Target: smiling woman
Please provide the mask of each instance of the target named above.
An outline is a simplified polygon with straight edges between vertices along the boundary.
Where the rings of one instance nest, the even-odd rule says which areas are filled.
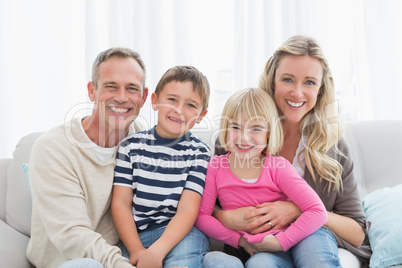
[[[383,1],[379,0],[367,1],[353,0],[329,1],[313,0],[305,2],[289,1],[269,1],[195,0],[115,1],[109,0],[95,1],[45,0],[35,4],[28,0],[12,1],[0,0],[0,39],[0,77],[4,102],[0,106],[0,115],[3,128],[0,140],[0,157],[10,156],[20,136],[35,131],[44,131],[71,117],[69,111],[79,103],[82,111],[88,113],[88,97],[84,87],[90,79],[90,65],[98,52],[113,46],[129,47],[141,53],[148,67],[147,84],[152,92],[162,73],[172,66],[186,64],[195,66],[203,71],[210,81],[212,91],[208,119],[212,125],[217,123],[223,104],[235,89],[256,86],[265,62],[282,42],[293,34],[304,34],[312,36],[320,42],[327,53],[337,85],[337,105],[341,105],[343,114],[347,120],[390,119],[402,119],[402,105],[389,105],[389,95],[394,99],[402,99],[402,85],[389,77],[398,77],[402,70],[402,33],[397,27],[402,24],[402,17],[398,12],[402,7],[402,2],[397,0]],[[149,102],[142,111],[139,120],[148,127],[155,123],[155,117]]]
[[[296,56],[285,56],[282,58],[276,71],[274,82],[275,100],[278,106],[281,115],[285,116],[289,123],[296,123],[301,121],[305,114],[313,108],[320,92],[321,82],[323,75],[321,62],[317,59],[307,55],[302,57]]]

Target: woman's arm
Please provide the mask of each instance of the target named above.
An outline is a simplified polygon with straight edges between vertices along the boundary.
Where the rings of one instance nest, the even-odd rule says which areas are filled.
[[[271,229],[280,229],[289,225],[299,217],[301,213],[300,209],[292,202],[288,201],[278,201],[274,202],[269,202],[258,205],[255,207],[245,207],[232,210],[222,210],[217,204],[214,209],[213,216],[219,220],[225,227],[236,230],[249,232],[250,233],[261,233]],[[273,228],[267,223],[269,222],[273,223]]]
[[[356,221],[351,218],[330,212],[328,212],[328,219],[324,226],[329,228],[336,234],[343,239],[352,245],[359,248],[362,244],[365,237],[365,234],[363,229]]]
[[[255,207],[249,206],[241,208],[230,210],[223,210],[217,203],[214,207],[214,208],[212,216],[216,218],[220,222],[227,228],[240,231],[248,231],[247,226],[250,223],[256,219],[252,218],[247,220],[245,218],[247,213],[253,210],[255,210]]]
[[[337,195],[332,208],[328,207],[326,208],[331,211],[328,214],[328,220],[325,225],[325,226],[329,228],[339,237],[355,247],[360,247],[364,241],[365,235],[365,231],[364,231],[366,220],[365,214],[364,214],[358,188],[357,180],[353,171],[354,167],[348,147],[345,141],[342,140],[338,143],[338,147],[342,154],[331,152],[333,158],[337,158],[337,159],[343,167],[342,178],[343,188]],[[322,197],[325,204],[325,196]]]

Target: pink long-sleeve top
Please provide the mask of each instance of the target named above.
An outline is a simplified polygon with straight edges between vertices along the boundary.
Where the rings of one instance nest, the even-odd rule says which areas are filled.
[[[220,241],[237,248],[240,237],[243,236],[249,243],[260,243],[267,234],[274,234],[284,249],[286,251],[306,237],[320,228],[326,221],[328,216],[325,208],[320,198],[304,179],[300,177],[286,158],[267,155],[265,160],[263,169],[257,181],[253,183],[246,182],[235,176],[231,171],[229,165],[229,154],[217,156],[212,158],[208,166],[204,190],[198,217],[194,225],[208,236],[216,240]],[[218,197],[223,210],[229,210],[247,206],[254,206],[265,202],[284,201],[292,201],[301,209],[302,213],[290,226],[279,230],[274,230],[258,234],[250,234],[242,231],[238,231],[227,228],[215,218],[212,216],[213,208]]]

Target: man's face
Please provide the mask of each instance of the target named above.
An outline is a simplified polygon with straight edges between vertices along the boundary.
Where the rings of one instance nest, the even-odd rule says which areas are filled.
[[[95,108],[93,113],[99,122],[99,127],[110,130],[128,130],[129,126],[136,118],[147,97],[147,89],[143,89],[143,84],[144,74],[142,68],[134,58],[126,58],[112,57],[100,64],[97,85],[96,87],[91,81],[88,85],[89,98],[94,102]]]

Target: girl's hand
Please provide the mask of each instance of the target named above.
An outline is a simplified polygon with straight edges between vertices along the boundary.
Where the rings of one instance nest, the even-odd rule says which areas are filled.
[[[300,216],[301,212],[299,208],[292,202],[288,201],[276,201],[274,202],[269,202],[257,205],[255,209],[249,210],[245,215],[245,222],[249,221],[246,227],[246,231],[250,233],[259,233],[267,231],[271,229],[280,229],[285,227],[289,225],[293,222]],[[272,226],[268,223],[270,222]]]
[[[270,234],[270,235],[265,236],[262,242],[260,243],[254,243],[253,245],[258,251],[265,252],[274,252],[283,251],[283,247],[282,246],[274,235]]]
[[[252,256],[256,253],[258,252],[256,248],[251,244],[242,236],[241,237],[239,241],[239,246],[245,249],[246,252],[250,254],[250,256]]]

